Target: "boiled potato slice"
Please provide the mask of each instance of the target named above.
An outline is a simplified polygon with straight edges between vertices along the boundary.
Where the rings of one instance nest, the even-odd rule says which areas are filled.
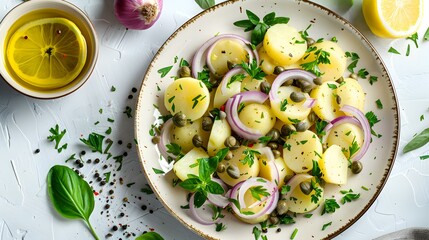
[[[174,125],[173,125],[171,133],[171,141],[177,144],[182,147],[182,152],[185,153],[191,150],[194,146],[192,142],[192,138],[197,134],[201,136],[203,140],[203,144],[202,146],[206,147],[208,142],[210,132],[202,130],[202,119],[200,118],[196,120],[191,122],[182,127],[178,127]]]
[[[290,195],[290,198],[286,199],[287,203],[289,207],[289,211],[297,213],[304,213],[309,212],[317,208],[323,200],[324,192],[323,188],[317,183],[316,182],[316,187],[321,190],[321,196],[320,196],[318,201],[315,203],[311,201],[311,196],[315,194],[315,190],[313,190],[307,195],[302,192],[299,186],[299,185],[294,189],[292,191]],[[312,181],[316,181],[313,178]],[[310,180],[307,180],[310,182],[311,178]]]
[[[244,146],[240,146],[237,150],[232,150],[233,158],[229,160],[222,160],[221,163],[225,165],[226,169],[230,166],[238,168],[240,174],[238,178],[232,178],[227,172],[229,171],[219,172],[218,173],[219,178],[229,186],[233,186],[238,183],[252,177],[256,177],[258,175],[260,168],[258,158],[252,151],[256,151],[255,150]],[[253,164],[249,164],[245,161],[246,158],[253,157],[254,161]]]
[[[214,121],[210,135],[207,147],[207,151],[210,156],[214,156],[221,149],[226,147],[224,143],[226,139],[230,136],[231,136],[231,129],[226,119],[219,119]]]
[[[265,78],[264,78],[260,80],[254,79],[248,75],[247,75],[245,79],[244,78],[241,84],[241,90],[242,92],[247,91],[259,90],[262,82],[266,81]]]
[[[365,99],[365,94],[361,86],[358,81],[352,78],[345,78],[343,83],[341,83],[338,87],[336,91],[337,94],[341,99],[339,106],[341,107],[345,105],[349,105],[354,107],[362,111],[363,113],[364,109]]]
[[[219,108],[224,104],[225,104],[228,99],[233,96],[241,92],[241,82],[236,81],[238,82],[233,82],[229,84],[229,87],[227,87],[225,92],[222,92],[221,87],[218,87],[216,90],[213,102],[213,107],[215,108]],[[230,80],[225,78],[221,81],[228,81]]]
[[[244,61],[245,62],[249,62],[249,57],[247,52],[244,47],[244,43],[237,39],[231,38],[225,38],[219,40],[215,42],[211,53],[208,57],[212,67],[213,74],[218,76],[222,76],[229,70],[227,62],[229,61],[234,64],[240,64]]]
[[[267,53],[273,60],[281,65],[290,65],[296,62],[302,58],[305,53],[307,49],[307,45],[306,41],[302,38],[300,33],[294,28],[286,24],[276,24],[268,29],[264,37],[263,46]]]
[[[210,96],[209,91],[207,88],[200,80],[189,77],[184,78],[180,78],[176,80],[169,85],[165,91],[164,100],[164,104],[167,110],[173,115],[179,112],[181,112],[186,115],[187,118],[192,121],[202,117],[207,110],[209,106],[210,100]]]
[[[193,148],[192,150],[187,153],[181,158],[173,165],[173,170],[176,175],[179,179],[183,181],[187,179],[189,174],[192,174],[198,176],[199,172],[198,159],[203,158],[207,158],[209,157],[207,153],[201,148]]]
[[[317,161],[318,159],[317,155],[322,153],[323,149],[320,140],[315,133],[309,130],[302,132],[298,132],[289,136],[290,137],[286,139],[283,150],[283,157],[286,165],[296,173],[305,173],[313,169],[313,160]]]
[[[347,157],[343,154],[341,146],[336,145],[332,145],[323,153],[322,157],[319,161],[319,166],[322,173],[322,177],[327,183],[340,184],[346,184],[347,182],[348,162]]]
[[[294,86],[281,86],[278,90],[277,94],[280,101],[277,102],[271,101],[271,108],[277,118],[278,118],[285,123],[292,124],[298,121],[298,122],[303,120],[307,117],[311,110],[311,108],[306,107],[302,106],[305,101],[299,103],[293,102],[290,98],[291,92],[301,92],[301,90]],[[306,93],[303,94],[308,98],[310,96]]]
[[[243,124],[248,127],[252,129],[257,129],[263,136],[267,133],[273,128],[276,121],[276,117],[269,107],[265,105],[257,103],[250,103],[245,106],[239,113],[239,117]]]
[[[327,57],[331,63],[322,63],[318,64],[319,69],[322,74],[321,77],[323,81],[334,81],[341,77],[346,69],[347,60],[344,52],[338,44],[334,42],[330,41],[321,41],[323,42],[316,43],[308,47],[314,50],[307,53],[303,56],[301,64],[303,64],[315,61],[317,58],[319,50],[327,52],[330,55]]]
[[[352,157],[350,155],[349,149],[352,145],[354,140],[356,142],[357,146],[361,147],[363,143],[363,132],[361,128],[353,124],[349,123],[343,123],[345,124],[338,125],[332,128],[329,133],[327,137],[327,147],[331,146],[336,145],[340,146],[344,154],[348,158]]]
[[[277,169],[279,173],[279,180],[278,187],[281,188],[295,173],[286,165],[284,159],[281,157],[279,157],[275,159],[275,163],[277,167]]]
[[[330,121],[340,116],[345,115],[339,110],[339,106],[337,102],[336,94],[336,90],[339,84],[333,81],[329,81],[322,84],[322,85],[318,86],[311,91],[310,96],[316,100],[316,104],[313,108],[313,110],[320,119]]]

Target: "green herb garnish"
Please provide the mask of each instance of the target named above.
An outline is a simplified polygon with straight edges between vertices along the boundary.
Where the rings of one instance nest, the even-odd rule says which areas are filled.
[[[400,52],[394,48],[392,47],[390,47],[388,51],[390,53],[399,54],[400,56]]]
[[[406,153],[419,148],[423,146],[429,142],[429,128],[427,128],[417,135],[404,147],[403,152],[404,153]]]
[[[256,61],[256,59],[253,59],[253,61],[249,63],[243,62],[240,65],[252,79],[261,80],[266,76],[265,72],[263,72]]]
[[[376,76],[370,76],[369,78],[369,82],[372,86],[373,84],[374,83],[378,81],[378,77]]]
[[[323,207],[322,214],[321,212],[322,215],[326,213],[334,213],[336,210],[337,209],[341,208],[335,199],[325,199]]]
[[[155,232],[147,232],[143,234],[135,239],[136,240],[164,240],[164,238],[159,234]]]
[[[270,26],[281,23],[286,24],[290,21],[288,17],[276,17],[274,12],[269,13],[263,17],[262,21],[258,16],[249,10],[246,10],[246,14],[249,19],[237,21],[233,23],[235,26],[243,28],[245,32],[252,31],[251,36],[251,43],[255,46],[262,42],[266,32]]]
[[[378,109],[383,109],[383,105],[380,99],[378,99],[377,98],[376,103]]]
[[[89,134],[87,139],[83,138],[80,138],[80,141],[84,143],[87,146],[94,152],[104,153],[102,151],[103,139],[106,137],[97,133],[91,132],[93,133]]]
[[[254,163],[255,159],[255,154],[260,154],[260,152],[256,150],[250,149],[245,149],[244,151],[243,149],[243,154],[245,154],[245,157],[241,160],[239,161],[244,164],[242,165],[248,164],[250,168]]]
[[[323,231],[329,226],[333,223],[331,222],[333,221],[329,222],[323,225],[322,227],[322,231]]]
[[[62,139],[66,132],[66,129],[65,129],[61,131],[60,132],[59,127],[57,123],[54,128],[50,128],[50,130],[49,130],[52,135],[48,136],[47,139],[52,142],[53,140],[55,143],[55,148],[58,152],[59,154],[63,150],[67,149],[68,144],[67,143],[62,145],[60,148],[59,144],[60,145],[61,138]]]
[[[355,194],[351,189],[350,190],[346,191],[348,190],[341,190],[340,192],[345,195],[341,198],[341,203],[344,204],[347,202],[350,202],[356,200],[360,197],[360,193]]]
[[[215,5],[215,0],[195,0],[196,3],[203,9],[207,9]]]

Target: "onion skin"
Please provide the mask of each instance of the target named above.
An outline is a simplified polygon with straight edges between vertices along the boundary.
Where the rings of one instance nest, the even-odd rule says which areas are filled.
[[[114,0],[114,12],[116,17],[123,25],[129,29],[144,30],[150,28],[159,18],[162,10],[163,4],[163,0]]]

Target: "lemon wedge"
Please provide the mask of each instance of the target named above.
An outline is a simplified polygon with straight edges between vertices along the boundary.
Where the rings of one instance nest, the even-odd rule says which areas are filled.
[[[401,38],[409,36],[417,32],[419,26],[423,17],[423,0],[363,0],[362,9],[365,20],[371,31],[376,35],[383,38]]]
[[[55,89],[66,85],[74,80],[81,72],[86,62],[87,48],[85,39],[76,25],[68,19],[62,18],[45,18],[38,20],[32,21],[21,26],[16,32],[12,34],[7,47],[7,59],[12,70],[24,81],[36,87],[47,89]]]

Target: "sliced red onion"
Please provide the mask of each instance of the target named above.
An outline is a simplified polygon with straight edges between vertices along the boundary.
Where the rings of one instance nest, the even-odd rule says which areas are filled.
[[[271,91],[270,89],[269,95],[270,101],[276,103],[280,102],[280,100],[278,97],[278,90],[282,85],[285,82],[292,79],[301,79],[307,81],[313,85],[314,85],[313,80],[317,77],[312,73],[308,72],[304,70],[298,69],[290,69],[284,71],[277,76],[271,86]]]
[[[226,104],[225,110],[226,114],[226,118],[233,131],[241,137],[250,140],[257,140],[264,135],[258,130],[250,128],[244,125],[240,119],[238,115],[238,108],[241,103],[250,102],[254,102],[262,104],[266,101],[268,97],[265,93],[258,91],[247,91],[235,95],[228,100]]]
[[[307,98],[303,104],[302,106],[306,107],[307,108],[311,108],[315,106],[317,100],[313,98]]]
[[[240,43],[247,53],[248,55],[248,62],[252,62],[254,58],[258,64],[260,62],[257,58],[258,55],[256,50],[252,49],[250,42],[245,39],[238,37],[235,35],[231,36],[223,35],[218,35],[220,36],[215,42],[211,44],[207,50],[206,55],[206,63],[209,69],[212,73],[216,72],[211,61],[211,55],[216,44],[218,42],[221,40],[232,40],[237,42]]]
[[[357,161],[361,159],[365,154],[369,148],[369,147],[371,140],[371,131],[369,123],[366,117],[363,112],[356,108],[352,106],[348,105],[344,105],[344,106],[340,108],[340,111],[353,115],[360,123],[363,130],[364,140],[363,139],[363,144],[360,148],[358,152],[353,156],[350,158],[354,161]]]
[[[213,220],[210,216],[210,219],[205,219],[201,216],[200,215],[195,206],[194,201],[195,193],[192,193],[189,200],[189,208],[191,212],[192,215],[197,222],[204,225],[211,225],[216,223],[220,221],[220,217],[215,220]],[[203,208],[204,206],[200,207]]]
[[[271,176],[273,176],[272,182],[274,182],[277,186],[279,182],[279,172],[276,164],[275,163],[275,159],[272,151],[271,148],[267,147],[262,147],[264,148],[259,148],[258,150],[262,155],[266,156],[267,160],[266,164],[269,166]]]
[[[150,28],[159,18],[162,10],[163,4],[163,0],[114,0],[114,11],[115,15],[120,22],[126,27],[130,29],[144,30]]]
[[[228,192],[227,193],[228,189],[225,183],[221,180],[217,178],[212,178],[212,181],[214,181],[221,185],[224,190],[225,194],[224,195],[218,194],[214,194],[208,193],[207,197],[209,202],[218,207],[225,208],[230,203],[227,197],[229,193]]]
[[[323,132],[325,132],[325,134],[322,139],[322,143],[326,143],[328,137],[332,128],[333,128],[336,126],[346,123],[350,123],[362,128],[362,126],[359,121],[355,118],[350,116],[341,116],[334,119],[326,125],[324,129],[323,128]]]
[[[293,176],[287,183],[288,186],[290,186],[290,190],[283,196],[282,197],[282,198],[287,199],[289,199],[291,194],[297,186],[299,186],[300,183],[308,180],[314,177],[306,173],[301,173]]]
[[[193,56],[191,72],[193,77],[197,78],[199,72],[203,71],[204,67],[206,64],[206,60],[207,52],[208,48],[214,44],[214,43],[220,39],[225,38],[234,38],[240,40],[247,45],[251,46],[251,43],[246,39],[238,35],[232,34],[222,34],[214,37],[206,41],[198,50]],[[259,57],[257,51],[252,49],[252,53],[250,56],[257,60],[258,64],[259,62]]]
[[[269,214],[276,208],[279,196],[278,188],[275,184],[265,179],[258,177],[254,178],[250,178],[243,182],[238,183],[232,190],[229,197],[238,201],[240,206],[239,210],[235,204],[230,205],[233,210],[235,214],[244,219],[248,219],[257,218],[265,214]],[[267,191],[269,191],[270,195],[262,199],[255,204],[249,205],[251,206],[246,206],[244,199],[244,193],[249,189],[257,186],[261,186],[265,187]],[[242,213],[241,209],[242,209],[256,206],[256,205],[260,204],[264,204],[263,208],[260,211],[250,215]]]
[[[228,84],[229,83],[231,78],[235,75],[240,74],[245,74],[247,75],[244,70],[240,67],[236,67],[228,71],[224,76],[221,82],[221,86],[220,84],[221,89],[221,93],[224,94],[227,92]]]
[[[165,173],[167,173],[173,169],[174,162],[173,161],[169,162],[168,159],[170,158],[175,160],[176,156],[168,152],[167,145],[170,144],[170,140],[171,132],[173,125],[172,119],[168,119],[164,124],[161,130],[160,142],[157,144],[160,156],[158,160],[160,165],[161,169]]]

